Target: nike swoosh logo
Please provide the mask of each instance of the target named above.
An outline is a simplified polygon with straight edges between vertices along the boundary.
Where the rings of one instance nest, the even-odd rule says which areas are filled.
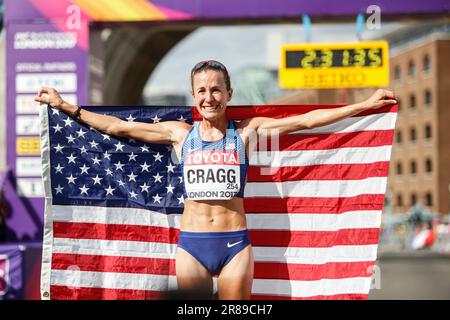
[[[242,240],[235,243],[231,244],[229,242],[227,243],[227,247],[230,248],[244,241]]]

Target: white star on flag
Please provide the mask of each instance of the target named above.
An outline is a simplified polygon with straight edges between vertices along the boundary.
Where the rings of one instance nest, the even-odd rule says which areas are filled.
[[[173,189],[176,187],[171,186],[171,185],[170,183],[167,187],[166,185],[167,193],[173,193]]]
[[[175,165],[174,167],[170,162],[168,166],[166,166],[166,167],[168,171],[169,172],[175,173],[174,172]]]
[[[113,172],[108,168],[106,170],[105,168],[106,174],[107,175],[113,176]]]
[[[64,128],[62,127],[58,124],[57,125],[52,127],[55,129],[55,133],[60,132],[62,132],[60,131]]]
[[[144,184],[139,186],[141,188],[141,192],[147,192],[148,194],[148,189],[151,187],[149,186],[145,183]]]
[[[88,195],[87,191],[91,188],[87,188],[84,184],[81,188],[79,188],[81,192],[81,196],[84,192],[87,196]]]
[[[111,155],[112,154],[110,154],[106,151],[107,152],[103,153],[104,158],[105,158],[109,160],[112,160],[110,159]]]
[[[147,146],[142,146],[140,147],[142,151],[143,152],[149,152],[149,147]]]
[[[75,159],[78,157],[73,156],[73,155],[72,153],[69,157],[65,157],[69,160],[68,161],[69,164],[73,162],[75,165]]]
[[[66,126],[72,127],[72,125],[73,121],[69,118],[66,119],[62,121],[64,122],[66,127],[68,127]]]
[[[131,197],[132,198],[137,199],[137,195],[134,191],[130,191],[132,192],[129,192]]]
[[[100,159],[98,159],[97,155],[96,157],[92,159],[94,163],[94,164],[99,165],[100,165],[101,162]]]
[[[64,167],[59,164],[61,163],[58,163],[58,166],[54,168],[56,171],[56,173],[61,173],[62,175],[62,170]]]
[[[90,142],[88,143],[92,146],[90,147],[97,149],[98,145],[98,143],[97,143],[93,140]]]
[[[160,203],[160,200],[163,198],[158,195],[160,194],[156,194],[156,196],[151,197],[154,199],[153,203],[157,203],[156,202]]]
[[[77,139],[74,137],[71,136],[73,135],[70,135],[66,137],[68,141],[68,143],[75,143],[73,142]]]
[[[160,122],[161,118],[160,118],[156,115],[152,118],[153,122],[154,123],[156,123]]]
[[[82,146],[80,149],[81,153],[84,154],[82,153],[87,153],[87,148],[86,150],[85,146]]]
[[[62,195],[62,189],[63,191],[64,187],[61,187],[59,183],[58,186],[55,188],[54,189],[56,190],[56,194],[57,194],[61,193]]]
[[[63,151],[64,146],[60,146],[60,144],[59,144],[53,148],[56,150],[56,153],[61,152],[59,153],[63,154],[62,149]]]
[[[155,155],[153,155],[155,159],[155,161],[157,161],[162,162],[163,154],[162,156],[159,152]]]
[[[86,133],[86,131],[83,131],[81,128],[77,131],[75,132],[77,133],[79,138],[81,137],[84,138],[84,136]]]
[[[84,173],[88,174],[88,169],[89,171],[90,167],[87,167],[86,164],[83,164],[83,167],[79,167],[81,170],[81,174],[85,174]]]
[[[113,195],[113,190],[114,192],[115,188],[111,188],[111,186],[109,186],[109,187],[105,189],[106,193],[106,195]]]
[[[133,118],[131,114],[130,114],[128,118],[125,119],[129,122],[133,122],[136,118]]]
[[[126,145],[121,144],[120,141],[118,143],[113,146],[116,146],[116,150],[114,151],[123,151],[123,147]]]
[[[103,140],[109,140],[110,142],[110,136],[107,134],[102,134],[103,138]]]
[[[155,182],[163,182],[161,180],[163,176],[160,176],[158,171],[156,176],[152,176],[155,178]]]
[[[139,155],[134,155],[134,152],[133,152],[127,157],[129,157],[129,161],[136,161],[136,157]]]
[[[117,180],[117,181],[119,184],[119,186],[124,187],[126,184],[121,180]]]
[[[90,178],[94,180],[94,185],[99,184],[101,185],[101,180],[104,178],[100,178],[97,173],[96,177],[92,178]]]
[[[184,198],[182,194],[179,198],[177,198],[179,202],[179,204],[185,203],[184,202]]]
[[[114,164],[114,165],[116,168],[116,170],[119,170],[123,171],[123,166],[124,168],[125,164],[121,164],[120,160],[119,162]]]
[[[146,164],[146,163],[145,161],[143,165],[140,165],[141,168],[142,166],[142,168],[141,172],[145,172],[143,171],[149,172],[148,168],[152,167],[151,166]]]
[[[186,120],[182,115],[178,118],[176,119],[179,121],[186,122]]]
[[[52,115],[60,115],[60,113],[58,109],[54,108],[50,109],[52,110]]]
[[[133,181],[136,182],[135,178],[138,176],[133,174],[135,173],[131,172],[131,174],[126,176],[130,177],[129,178],[129,181]]]
[[[76,181],[77,177],[73,177],[72,173],[70,176],[71,177],[66,177],[66,180],[67,178],[69,182],[68,183],[68,184],[72,183],[75,184],[75,179]]]

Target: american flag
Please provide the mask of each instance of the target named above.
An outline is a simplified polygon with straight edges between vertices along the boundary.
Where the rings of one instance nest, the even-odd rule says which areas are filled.
[[[244,203],[255,260],[255,270],[252,291],[252,299],[367,299],[374,273],[382,211],[395,124],[397,106],[371,110],[323,127],[295,132],[280,138],[279,142],[259,143],[250,160]],[[41,140],[44,186],[46,199],[41,289],[42,299],[159,299],[164,291],[176,289],[175,258],[180,216],[183,210],[182,179],[181,169],[168,145],[147,143],[111,136],[79,123],[55,109],[43,108],[41,112]],[[85,107],[94,112],[113,115],[124,120],[152,123],[170,120],[191,122],[202,120],[194,107]],[[305,113],[315,109],[339,107],[326,105],[308,106],[259,106],[227,107],[227,117],[236,120],[259,116],[281,118]]]

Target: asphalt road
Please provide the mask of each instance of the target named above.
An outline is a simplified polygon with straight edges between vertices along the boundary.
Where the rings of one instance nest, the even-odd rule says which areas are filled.
[[[402,256],[390,255],[385,255],[378,258],[375,271],[380,277],[373,277],[372,288],[369,295],[369,300],[393,300],[416,299],[422,299],[427,300],[431,299],[438,300],[446,300],[450,299],[450,255],[444,255],[429,253],[420,253],[415,255],[406,255]]]

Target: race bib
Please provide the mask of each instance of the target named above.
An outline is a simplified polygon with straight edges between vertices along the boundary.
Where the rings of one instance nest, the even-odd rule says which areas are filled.
[[[225,150],[201,150],[193,151],[189,150],[186,155],[184,165],[184,182],[187,195],[189,199],[196,200],[228,200],[233,198],[237,194],[240,189],[240,164],[237,152]]]

